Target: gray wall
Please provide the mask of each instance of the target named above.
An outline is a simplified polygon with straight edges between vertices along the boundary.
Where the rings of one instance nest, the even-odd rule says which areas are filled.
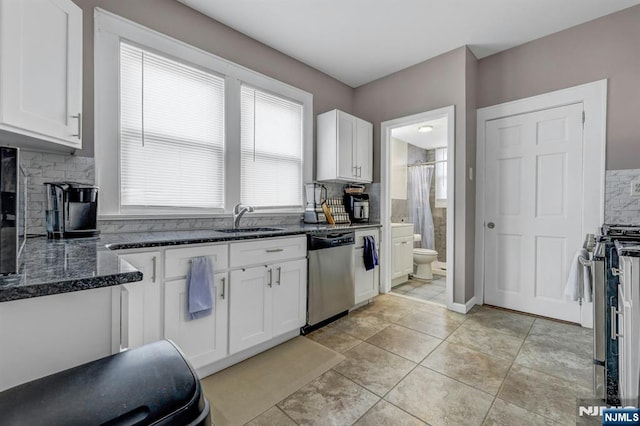
[[[84,59],[83,108],[84,148],[78,155],[90,157],[94,155],[93,144],[94,123],[93,28],[93,7],[99,7],[234,62],[314,94],[313,106],[315,114],[338,108],[352,113],[353,97],[353,89],[327,75],[246,36],[174,0],[74,0],[83,10],[83,55]]]
[[[603,79],[608,78],[607,133],[607,169],[632,169],[640,167],[640,122],[638,118],[640,109],[640,5],[624,10],[525,44],[480,60],[478,68],[478,106],[483,107]]]
[[[355,88],[354,107],[354,114],[374,123],[374,181],[380,181],[380,124],[385,121],[450,105],[455,105],[455,140],[456,146],[455,165],[456,169],[455,226],[454,234],[455,246],[455,267],[454,302],[465,303],[473,296],[474,236],[474,214],[475,192],[474,183],[467,180],[467,167],[475,164],[475,127],[467,124],[467,115],[475,115],[475,104],[467,104],[475,101],[475,94],[467,94],[467,86],[474,86],[467,82],[467,74],[469,69],[473,78],[476,60],[466,47],[462,47],[365,85]]]

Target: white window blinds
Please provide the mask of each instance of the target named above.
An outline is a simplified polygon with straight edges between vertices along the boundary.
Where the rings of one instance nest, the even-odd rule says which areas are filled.
[[[120,191],[121,205],[127,207],[143,206],[197,208],[224,208],[224,78],[132,45],[122,42],[120,48]]]
[[[435,176],[436,180],[435,197],[435,206],[441,208],[447,208],[447,148],[435,148]]]
[[[255,207],[268,208],[302,207],[303,131],[303,107],[298,103],[243,85],[241,91],[241,202]]]

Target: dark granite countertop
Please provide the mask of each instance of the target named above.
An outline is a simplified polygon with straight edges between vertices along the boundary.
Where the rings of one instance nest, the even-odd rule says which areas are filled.
[[[307,224],[276,226],[277,230],[242,233],[225,233],[214,230],[173,231],[105,234],[99,237],[67,240],[49,240],[43,237],[28,239],[20,260],[20,274],[8,276],[0,276],[0,302],[64,293],[122,284],[142,280],[142,273],[125,261],[119,258],[115,250],[243,240],[323,232],[335,229],[354,229],[380,227],[380,224],[334,225],[311,225]]]

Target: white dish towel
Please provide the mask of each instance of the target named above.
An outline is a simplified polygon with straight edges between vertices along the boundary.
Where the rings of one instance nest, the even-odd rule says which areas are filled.
[[[564,294],[569,300],[576,301],[580,298],[584,298],[584,302],[592,302],[592,287],[589,267],[583,265],[580,260],[589,261],[589,255],[586,249],[582,248],[576,252],[572,264],[571,264],[569,276],[567,280]]]

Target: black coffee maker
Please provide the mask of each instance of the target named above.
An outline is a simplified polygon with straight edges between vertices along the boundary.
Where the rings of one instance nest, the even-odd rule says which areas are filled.
[[[345,193],[343,198],[344,205],[349,215],[350,221],[353,223],[369,223],[369,210],[370,204],[369,199],[369,195],[364,193]]]
[[[98,187],[96,186],[73,182],[52,182],[46,183],[47,201],[46,217],[47,237],[51,239],[90,237],[99,235],[97,228],[97,217]]]

